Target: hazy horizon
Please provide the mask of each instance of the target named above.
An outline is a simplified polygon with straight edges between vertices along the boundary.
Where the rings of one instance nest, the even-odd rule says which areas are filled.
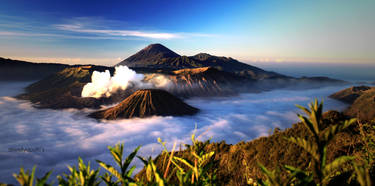
[[[356,64],[333,62],[329,63],[321,62],[306,62],[302,63],[283,61],[285,62],[263,61],[239,61],[259,68],[267,71],[271,71],[279,73],[285,75],[299,78],[304,76],[309,77],[323,76],[347,81],[355,82],[359,82],[363,81],[368,82],[375,82],[375,64],[364,64],[362,63]],[[122,61],[116,61],[111,64],[87,63],[76,63],[72,64],[61,62],[51,62],[54,63],[58,63],[71,65],[84,64],[112,66]],[[28,62],[40,63],[44,63],[49,61],[30,61],[26,58],[9,58],[15,60],[24,60]],[[230,57],[229,55],[224,57]]]

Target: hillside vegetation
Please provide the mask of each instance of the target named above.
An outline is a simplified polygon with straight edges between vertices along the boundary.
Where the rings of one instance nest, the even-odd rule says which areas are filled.
[[[125,158],[123,156],[123,150],[124,146],[119,144],[113,147],[108,147],[111,154],[116,163],[115,165],[110,165],[97,159],[97,163],[105,170],[105,174],[99,176],[99,170],[93,170],[79,158],[78,167],[69,167],[69,173],[58,176],[58,185],[98,185],[102,183],[109,185],[353,185],[370,186],[375,180],[374,168],[375,136],[374,120],[364,123],[355,119],[351,119],[336,111],[330,111],[324,114],[322,112],[324,106],[316,101],[307,108],[299,106],[307,115],[299,115],[301,122],[294,125],[290,128],[283,131],[275,129],[273,134],[267,137],[263,137],[247,142],[243,142],[233,145],[226,144],[225,142],[213,143],[209,141],[202,142],[197,140],[196,136],[192,134],[192,143],[183,150],[176,151],[176,143],[171,151],[165,148],[165,143],[161,139],[157,140],[164,148],[163,152],[155,159],[136,156],[140,146]],[[31,185],[35,182],[39,185],[49,185],[48,178],[51,172],[46,173],[44,177],[35,180],[35,166],[32,172],[21,169],[19,173],[13,175],[21,185]],[[137,157],[144,163],[143,170],[133,178],[132,175],[135,167],[130,167],[130,163]]]
[[[367,120],[367,121],[372,119],[375,118],[375,87],[363,86],[356,86],[358,87],[354,87],[348,88],[333,94],[329,97],[351,104],[344,112],[347,115],[352,117],[356,117],[362,120]]]

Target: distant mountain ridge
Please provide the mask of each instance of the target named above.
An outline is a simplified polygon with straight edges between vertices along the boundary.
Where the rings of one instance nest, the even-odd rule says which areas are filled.
[[[181,56],[164,46],[160,44],[151,44],[146,47],[140,51],[124,60],[116,65],[125,65],[132,68],[164,69],[175,70],[187,68],[213,67],[223,71],[235,73],[235,74],[252,78],[253,79],[280,78],[286,78],[287,76],[283,75],[273,72],[266,71],[262,69],[240,62],[232,58],[215,56],[205,53],[200,53],[196,55],[192,56]]]
[[[42,79],[43,78],[60,71],[67,67],[69,67],[69,65],[62,64],[48,63],[35,63],[17,60],[8,59],[0,57],[0,81],[26,81]]]

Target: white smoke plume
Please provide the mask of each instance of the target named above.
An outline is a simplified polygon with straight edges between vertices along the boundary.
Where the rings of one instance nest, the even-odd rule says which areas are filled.
[[[147,74],[144,79],[144,81],[152,85],[153,87],[166,89],[170,88],[171,85],[172,87],[172,83],[171,81],[166,75],[158,74]]]
[[[115,69],[114,76],[111,77],[111,73],[107,70],[104,72],[94,71],[91,78],[91,83],[86,84],[83,88],[81,95],[83,97],[93,97],[98,98],[103,97],[107,97],[111,96],[111,94],[116,92],[120,90],[126,90],[130,86],[135,86],[138,88],[167,88],[171,84],[169,79],[166,76],[158,74],[153,74],[147,78],[142,74],[138,74],[134,71],[130,69],[126,66],[116,66]]]
[[[130,69],[126,66],[115,66],[115,72],[113,77],[111,77],[109,70],[102,72],[94,71],[91,78],[91,83],[86,84],[83,88],[81,95],[83,97],[93,97],[98,98],[103,96],[108,97],[113,93],[119,90],[124,90],[128,87],[130,83],[141,85],[143,84],[142,79],[143,81],[144,75],[142,74],[138,74],[134,71]]]

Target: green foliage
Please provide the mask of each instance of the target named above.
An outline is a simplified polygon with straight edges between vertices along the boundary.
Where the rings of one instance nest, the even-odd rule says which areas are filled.
[[[131,178],[133,172],[136,167],[134,166],[130,167],[130,169],[128,169],[130,165],[137,153],[140,148],[140,146],[139,146],[131,153],[129,155],[124,161],[123,158],[123,144],[118,144],[113,147],[109,146],[108,148],[114,160],[120,169],[120,172],[116,170],[113,166],[106,164],[100,160],[96,160],[99,164],[102,167],[106,170],[112,175],[117,178],[117,181],[113,183],[116,183],[120,183],[123,185],[127,185],[133,183],[135,183],[135,179]],[[113,182],[111,180],[109,176],[105,176],[107,177],[102,178],[107,184],[111,185]]]
[[[258,164],[258,165],[260,168],[262,172],[263,172],[267,179],[264,181],[260,179],[259,178],[258,183],[262,186],[279,186],[284,185],[281,183],[280,174],[280,169],[277,167],[275,170],[271,171],[266,168],[266,167],[259,163]]]
[[[359,165],[359,164],[354,162],[353,164],[358,183],[362,186],[371,186],[372,184],[371,178],[369,172],[370,172],[368,167],[365,165]]]
[[[36,166],[34,166],[31,173],[28,171],[25,172],[23,168],[21,168],[19,174],[14,174],[12,175],[16,178],[20,185],[25,186],[32,186],[34,181],[35,172]]]
[[[138,182],[138,185],[151,185],[164,186],[168,179],[169,181],[170,177],[166,179],[165,180],[162,176],[161,178],[161,173],[157,170],[156,166],[150,156],[147,160],[141,157],[139,157],[144,164],[145,165],[144,169],[146,170],[146,183],[142,182]]]
[[[358,160],[354,162],[353,163],[354,171],[354,175],[361,186],[371,186],[372,184],[370,173],[370,169],[374,166],[375,161],[375,136],[374,134],[375,130],[375,126],[370,125],[369,123],[363,124],[360,122],[358,122],[363,145],[362,149],[365,154],[364,158],[362,160]],[[367,135],[365,134],[365,130],[369,132],[373,135]]]
[[[353,160],[355,157],[347,156],[342,156],[338,157],[331,162],[327,164],[327,149],[328,145],[335,136],[355,122],[355,119],[346,120],[342,123],[329,126],[323,130],[323,101],[319,104],[317,99],[309,105],[309,108],[307,108],[297,105],[308,117],[298,114],[298,116],[304,125],[312,135],[312,140],[308,140],[300,137],[290,137],[286,139],[302,148],[312,156],[312,164],[313,170],[312,174],[307,170],[304,171],[291,166],[284,166],[292,175],[292,180],[300,185],[311,185],[314,183],[317,185],[327,185],[332,177],[336,175],[337,170],[343,165]],[[273,172],[268,171],[261,165],[260,167],[265,174],[268,182],[272,185],[276,184],[280,185],[279,179],[275,176]]]
[[[82,159],[79,156],[78,161],[78,170],[74,165],[73,167],[69,166],[68,167],[70,174],[65,174],[64,172],[63,176],[57,176],[59,183],[59,185],[66,186],[96,186],[100,184],[102,182],[98,179],[100,169],[94,170],[92,170],[90,166],[90,162],[88,162],[88,165],[85,165]]]
[[[313,175],[310,173],[306,171],[304,171],[298,168],[296,168],[292,166],[284,165],[284,167],[290,174],[290,176],[288,182],[285,182],[289,184],[290,186],[292,182],[293,184],[294,185],[307,186],[314,185]]]
[[[25,186],[33,186],[35,175],[36,166],[34,166],[31,172],[27,170],[26,173],[23,168],[21,168],[19,174],[13,174],[13,175],[16,179],[20,185]],[[36,178],[36,186],[44,186],[53,185],[51,184],[47,184],[47,181],[52,172],[53,171],[49,171],[41,178]]]
[[[106,172],[105,174],[101,176],[101,178],[107,186],[116,186],[117,184],[113,181],[112,180],[112,175],[111,175]]]
[[[216,168],[214,168],[215,161],[214,160],[214,151],[207,152],[207,147],[211,142],[208,140],[204,142],[199,141],[195,136],[195,131],[192,135],[192,145],[186,145],[188,154],[191,158],[186,158],[178,157],[174,155],[175,143],[172,150],[170,153],[165,146],[165,142],[163,142],[159,137],[158,142],[164,147],[163,153],[164,155],[162,168],[165,169],[163,178],[165,182],[172,183],[171,179],[174,175],[177,179],[179,185],[216,185]],[[169,172],[172,163],[175,166],[172,170],[170,175]],[[146,168],[146,174],[148,178],[150,174],[149,175]]]
[[[177,157],[174,157],[174,162],[178,162],[183,165],[189,168],[185,169],[181,168],[181,166],[176,166],[178,169],[177,174],[180,184],[182,183],[186,184],[189,183],[192,185],[212,185],[216,183],[216,171],[213,167],[214,165],[214,161],[213,157],[215,153],[214,151],[206,152],[207,147],[210,143],[210,140],[206,140],[204,143],[195,138],[195,132],[191,136],[192,145],[185,145],[189,150],[190,154],[193,156],[193,160],[190,160]],[[176,165],[178,163],[173,163]],[[191,178],[190,180],[187,178]]]

